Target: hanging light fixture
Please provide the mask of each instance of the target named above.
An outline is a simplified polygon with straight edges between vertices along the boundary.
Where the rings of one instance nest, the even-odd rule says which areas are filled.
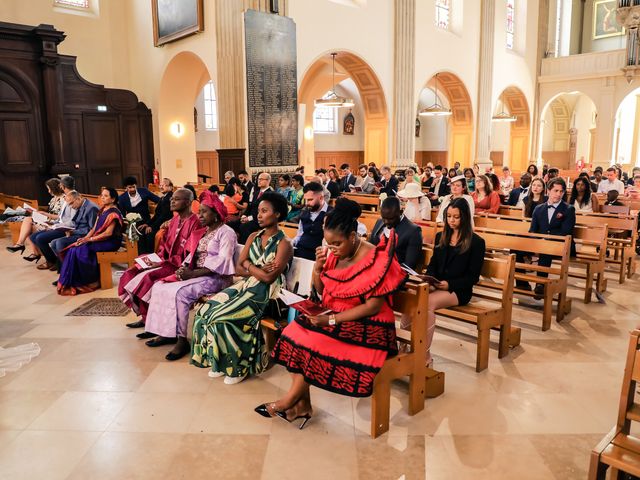
[[[337,53],[333,52],[335,53],[331,53],[332,59],[332,81],[333,85],[331,90],[323,97],[314,101],[314,105],[317,106],[338,108],[347,107],[353,107],[355,104],[353,99],[343,97],[338,95],[335,90],[335,58]]]
[[[433,105],[424,108],[419,111],[419,116],[448,116],[452,115],[451,109],[446,108],[438,102],[438,72],[435,76],[435,100]]]
[[[517,119],[517,117],[511,115],[504,110],[504,100],[502,99],[501,98],[502,108],[501,112],[493,116],[492,119],[493,122],[515,122]]]

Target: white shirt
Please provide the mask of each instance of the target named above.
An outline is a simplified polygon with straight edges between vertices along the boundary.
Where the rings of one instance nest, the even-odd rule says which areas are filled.
[[[389,238],[391,230],[386,226],[385,226],[382,231],[381,234]],[[401,215],[399,222],[399,223],[404,219],[404,215]]]
[[[446,208],[450,203],[452,198],[452,193],[443,197],[440,206],[436,220],[436,222],[444,223],[443,215]],[[473,200],[473,198],[469,195],[464,194],[462,198],[463,198],[468,202],[470,210],[471,220],[472,226],[474,225],[473,220],[474,213],[475,207]]]
[[[552,204],[548,202],[546,203],[547,207],[553,207],[551,208],[547,208],[548,222],[550,223],[553,216],[556,212],[556,210],[561,201],[556,202],[558,203]]]
[[[134,208],[143,201],[139,193],[136,188],[135,195],[133,196],[129,196],[130,203],[132,208]]]
[[[299,221],[299,226],[296,235],[292,241],[293,246],[295,247],[304,233],[302,223],[302,221]],[[321,212],[327,212],[328,208],[328,205],[325,201],[323,207],[314,212],[310,212],[311,221],[315,221]]]
[[[516,206],[521,206],[525,197],[528,195],[530,186],[526,188],[521,190]]]
[[[616,190],[620,195],[624,194],[625,189],[624,185],[622,181],[618,179],[616,179],[612,182],[607,179],[602,181],[599,183],[597,193],[607,193],[612,190]]]

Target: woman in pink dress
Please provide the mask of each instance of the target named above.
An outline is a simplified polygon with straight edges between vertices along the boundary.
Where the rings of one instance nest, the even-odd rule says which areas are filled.
[[[187,329],[190,307],[202,296],[219,292],[231,284],[235,271],[234,256],[237,244],[237,237],[234,231],[224,223],[227,215],[226,209],[218,196],[208,191],[203,192],[200,198],[201,207],[198,217],[203,228],[193,232],[187,244],[189,254],[179,269],[175,273],[156,283],[152,288],[145,328],[149,332],[159,336],[146,342],[147,346],[154,347],[169,344],[175,344],[175,348],[166,355],[166,360],[175,361],[190,352],[190,344],[187,338]]]

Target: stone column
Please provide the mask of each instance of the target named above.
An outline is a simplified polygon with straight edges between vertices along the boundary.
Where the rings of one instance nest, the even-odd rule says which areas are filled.
[[[476,126],[476,161],[479,165],[481,173],[486,168],[492,166],[490,155],[490,146],[491,124],[493,110],[492,93],[493,82],[494,48],[495,13],[495,0],[481,0],[481,20],[479,66],[478,99]]]
[[[533,104],[532,117],[532,127],[530,149],[530,163],[536,163],[540,169],[543,162],[541,157],[542,151],[541,146],[543,125],[541,115],[542,105],[540,105],[540,85],[538,81],[541,71],[542,61],[547,50],[549,34],[550,0],[539,0],[538,21],[538,34],[537,55],[535,75],[535,96]]]
[[[416,0],[395,0],[394,66],[394,104],[393,127],[393,147],[394,157],[391,163],[399,169],[415,163],[415,122],[416,108],[414,96],[415,70],[415,56]]]

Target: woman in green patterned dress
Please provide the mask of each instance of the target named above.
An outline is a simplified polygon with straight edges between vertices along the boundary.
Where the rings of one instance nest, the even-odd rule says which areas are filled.
[[[225,376],[224,384],[240,383],[247,375],[261,373],[269,359],[260,328],[260,320],[270,300],[277,298],[284,280],[284,273],[293,255],[293,249],[290,242],[278,227],[278,223],[286,218],[288,208],[286,199],[276,192],[264,192],[259,205],[257,219],[261,229],[248,238],[236,265],[236,274],[244,278],[211,298],[197,312],[193,328],[192,351],[192,364],[204,368],[210,367],[209,377]]]

